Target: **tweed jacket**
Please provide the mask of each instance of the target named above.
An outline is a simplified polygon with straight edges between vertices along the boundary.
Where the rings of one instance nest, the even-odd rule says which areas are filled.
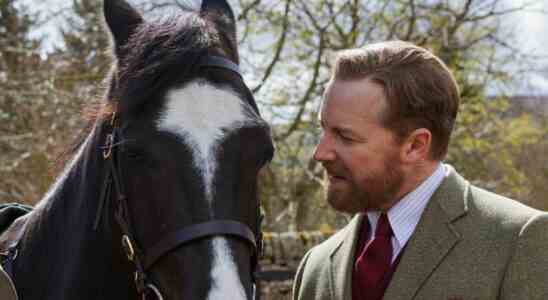
[[[450,172],[433,195],[408,243],[384,296],[385,300],[479,299],[483,300],[496,299],[518,300],[548,299],[548,214],[531,208],[517,202],[475,187],[451,168]],[[359,229],[365,215],[359,213],[344,228],[327,240],[308,251],[302,260],[295,278],[293,290],[293,300],[351,299],[352,268]]]

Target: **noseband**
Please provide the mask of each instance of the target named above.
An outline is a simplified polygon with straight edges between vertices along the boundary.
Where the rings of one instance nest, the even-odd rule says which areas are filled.
[[[257,237],[248,225],[238,221],[230,220],[215,220],[191,225],[167,234],[150,248],[142,249],[136,241],[128,207],[128,201],[121,178],[121,170],[119,160],[119,147],[121,135],[117,122],[116,113],[113,112],[110,122],[111,133],[107,135],[103,149],[103,156],[107,164],[104,184],[101,190],[100,200],[93,228],[97,229],[104,208],[109,206],[105,203],[111,198],[112,186],[115,190],[115,219],[122,233],[122,246],[128,259],[135,267],[134,279],[137,291],[142,299],[146,299],[147,295],[153,295],[158,299],[164,300],[161,290],[146,276],[151,268],[159,259],[175,249],[190,242],[205,238],[216,236],[229,236],[238,238],[246,242],[252,250],[251,264],[252,268],[252,279],[255,284],[255,278],[254,274],[258,265],[258,259],[262,249],[262,234],[260,229],[262,218],[260,207],[257,216]],[[231,71],[242,77],[238,65],[224,58],[216,56],[205,56],[199,63],[200,67],[210,67],[219,68]],[[254,287],[254,296],[255,300],[258,292]]]

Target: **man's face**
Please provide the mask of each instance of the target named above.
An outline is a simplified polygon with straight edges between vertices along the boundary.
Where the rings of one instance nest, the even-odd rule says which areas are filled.
[[[398,199],[393,199],[401,188],[405,176],[400,166],[400,146],[392,132],[382,126],[381,117],[387,106],[382,86],[367,79],[335,80],[328,86],[320,114],[320,121],[323,132],[314,154],[314,159],[322,163],[328,174],[328,202],[337,210],[351,213],[373,209],[387,210]]]

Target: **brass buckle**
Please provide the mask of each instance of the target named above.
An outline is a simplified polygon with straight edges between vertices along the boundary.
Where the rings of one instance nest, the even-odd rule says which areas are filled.
[[[106,138],[104,147],[103,151],[103,155],[104,159],[108,159],[110,156],[112,152],[113,142],[114,137],[113,134],[108,134]]]
[[[122,238],[122,245],[126,253],[128,260],[133,262],[134,261],[135,253],[133,246],[130,239],[127,235],[123,235]]]
[[[112,153],[112,149],[114,140],[114,134],[112,133],[108,135],[107,134],[103,151],[103,155],[104,159],[108,159]],[[116,111],[114,111],[111,116],[110,123],[109,121],[110,126],[114,128],[115,123],[116,119]]]
[[[116,111],[113,111],[112,114],[110,122],[110,126],[113,127],[114,127],[114,125],[116,117]]]

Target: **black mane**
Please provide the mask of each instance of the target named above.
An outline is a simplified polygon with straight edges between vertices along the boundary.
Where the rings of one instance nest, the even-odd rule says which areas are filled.
[[[177,84],[183,84],[190,79],[198,77],[206,77],[207,72],[199,67],[200,58],[211,54],[226,56],[237,63],[238,54],[231,51],[230,47],[222,47],[221,39],[226,39],[226,33],[217,31],[213,24],[203,18],[199,13],[189,12],[183,16],[173,17],[152,23],[144,23],[139,26],[126,45],[121,50],[125,55],[118,63],[115,71],[116,92],[108,95],[108,99],[130,99],[131,103],[120,103],[119,111],[134,111],[146,106],[145,99],[151,99],[152,93],[165,90],[166,86],[172,86],[175,80]],[[131,82],[139,82],[139,85],[131,84]]]

